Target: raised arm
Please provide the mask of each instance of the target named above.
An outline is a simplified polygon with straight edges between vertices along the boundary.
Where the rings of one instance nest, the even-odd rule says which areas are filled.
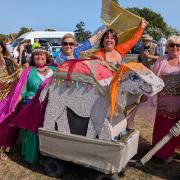
[[[90,38],[77,47],[75,49],[75,53],[78,54],[79,57],[80,52],[87,50],[92,48],[94,44],[100,36],[102,34],[103,30],[101,29],[99,30]]]
[[[138,41],[139,40],[141,36],[144,31],[144,30],[147,25],[147,23],[143,18],[141,24],[136,32],[133,36],[132,38],[125,42],[116,46],[115,48],[121,55],[123,57],[125,56],[127,52],[131,50]]]
[[[22,55],[24,48],[24,46],[20,45],[19,50],[19,65],[22,65]]]
[[[103,29],[99,29],[93,36],[89,38],[89,40],[92,46],[94,45],[94,44],[98,39],[101,35],[103,31]]]

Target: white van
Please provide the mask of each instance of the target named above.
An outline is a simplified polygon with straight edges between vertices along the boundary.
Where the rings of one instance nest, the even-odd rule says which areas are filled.
[[[42,44],[46,42],[50,42],[48,43],[52,46],[60,46],[61,44],[61,40],[64,35],[68,33],[70,33],[74,35],[74,32],[57,31],[32,31],[34,32],[29,32],[22,35],[12,42],[12,44],[11,44],[14,49],[18,44],[21,41],[25,39],[29,39],[31,40],[31,44],[33,44],[34,43],[37,38],[41,44],[42,42]]]
[[[13,49],[13,54],[14,58],[16,58],[20,55],[19,54],[17,50],[17,47],[20,41],[27,39],[31,39],[31,44],[33,44],[37,38],[42,47],[46,47],[48,43],[51,46],[52,50],[50,53],[53,58],[55,58],[58,54],[57,52],[60,50],[62,37],[66,34],[69,33],[73,34],[74,36],[74,32],[58,31],[32,31],[34,32],[29,32],[22,35],[15,40],[13,41],[11,45],[14,50]]]

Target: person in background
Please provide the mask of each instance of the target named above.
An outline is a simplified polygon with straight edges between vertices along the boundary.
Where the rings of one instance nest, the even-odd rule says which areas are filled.
[[[13,49],[11,45],[10,46],[10,41],[8,41],[5,43],[6,49],[10,57],[13,58]]]
[[[32,51],[32,47],[31,42],[30,40],[26,47],[26,59],[28,63],[29,63]]]
[[[171,36],[167,41],[167,48],[168,54],[163,56],[159,59],[157,60],[152,69],[154,73],[158,76],[164,80],[165,86],[163,90],[158,94],[157,99],[157,106],[156,115],[153,133],[153,145],[154,145],[164,137],[180,118],[180,36]],[[175,148],[180,147],[180,137],[173,137],[166,145],[159,150],[155,156],[159,158],[161,158],[169,162],[173,159]]]
[[[1,56],[10,57],[10,55],[8,51],[7,50],[5,43],[2,41],[0,41],[0,53],[3,55]]]
[[[159,57],[159,56],[156,51],[156,46],[158,46],[154,43],[153,42],[153,38],[148,34],[146,34],[142,36],[142,41],[143,41],[141,46],[140,49],[140,53],[138,58],[139,62],[140,62],[145,66],[150,69],[151,67],[156,61]]]
[[[77,41],[75,37],[71,34],[69,33],[63,36],[61,44],[62,45],[62,49],[55,61],[55,63],[59,64],[60,63],[67,60],[72,59],[77,59],[81,56],[80,55],[81,52],[92,48],[93,45],[99,37],[102,32],[102,30],[97,31],[92,37],[87,40],[79,45],[77,45]]]
[[[8,76],[14,73],[16,69],[16,67],[15,67],[13,62],[12,62],[9,52],[8,52],[5,44],[1,41],[0,42],[0,64],[1,68],[0,66],[1,71],[0,73],[0,77],[3,77]]]
[[[141,36],[147,24],[147,23],[143,18],[142,21],[137,31],[133,36],[132,38],[125,42],[121,44],[118,44],[118,38],[116,32],[112,29],[107,30],[102,37],[100,41],[100,47],[101,49],[96,52],[92,55],[92,58],[96,58],[102,61],[105,61],[113,65],[113,66],[117,66],[121,63],[122,59],[126,54],[127,52],[131,50],[131,49],[137,42]]]
[[[27,47],[29,46],[30,42],[30,40],[28,39],[24,40],[22,40],[19,44],[17,49],[19,54],[18,60],[18,64],[24,68],[26,68],[30,65],[28,65],[27,56]]]
[[[158,56],[159,54],[160,57],[166,54],[166,49],[167,39],[163,37],[158,41],[157,48],[156,52]]]
[[[0,42],[0,102],[4,100],[16,83],[18,78],[18,72],[16,77],[11,75],[16,72],[18,68],[18,65],[11,59],[9,54],[6,48],[6,46],[1,40]],[[6,130],[3,123],[0,123],[0,144],[0,161],[2,160],[6,160],[7,158],[6,154],[3,152],[7,152],[9,150],[7,146],[1,143],[2,142],[3,142],[1,134],[4,136],[6,136],[4,133]],[[3,108],[1,106],[0,108],[1,112]],[[9,106],[9,104],[6,105]]]

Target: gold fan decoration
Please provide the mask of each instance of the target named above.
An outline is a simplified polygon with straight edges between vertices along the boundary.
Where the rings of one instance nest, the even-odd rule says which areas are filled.
[[[141,20],[142,18],[132,13],[115,3],[111,0],[102,0],[102,4],[101,17],[102,21],[106,27],[107,29],[111,29],[115,30],[118,35],[118,44],[122,43],[130,39],[134,34],[137,30],[141,22]],[[100,40],[102,36],[106,30],[103,31],[101,35],[98,39],[94,45],[93,49],[85,51],[84,50],[81,54],[82,57],[88,57],[92,56],[92,54],[98,50],[100,42]]]

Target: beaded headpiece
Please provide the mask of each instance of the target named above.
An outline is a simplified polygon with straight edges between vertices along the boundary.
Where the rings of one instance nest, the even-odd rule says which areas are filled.
[[[40,53],[38,52],[43,53],[49,53],[44,49],[41,48],[37,48],[32,50],[32,54],[36,53]]]

